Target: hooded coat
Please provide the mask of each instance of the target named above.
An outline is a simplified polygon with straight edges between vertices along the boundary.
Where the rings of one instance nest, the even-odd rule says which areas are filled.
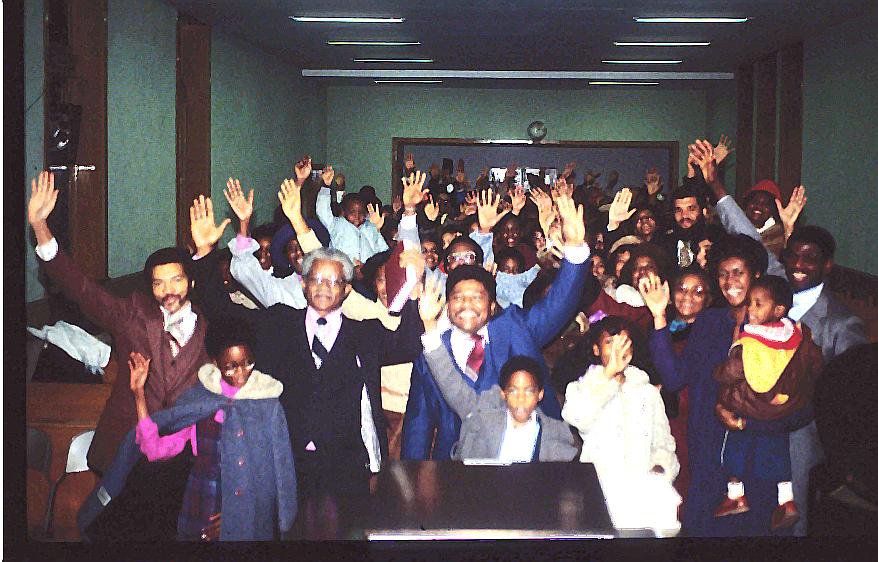
[[[284,385],[270,376],[255,370],[233,399],[224,397],[221,392],[219,368],[209,362],[198,370],[198,384],[185,393],[172,408],[155,413],[151,416],[162,434],[173,433],[215,414],[218,409],[223,409],[225,414],[220,441],[223,453],[221,459],[222,489],[222,518],[220,540],[228,541],[274,540],[276,527],[283,532],[291,528],[297,512],[296,477],[285,414],[278,400]],[[84,502],[76,520],[81,533],[122,490],[129,472],[144,457],[135,441],[135,430],[131,429],[125,437],[112,463],[96,488]]]

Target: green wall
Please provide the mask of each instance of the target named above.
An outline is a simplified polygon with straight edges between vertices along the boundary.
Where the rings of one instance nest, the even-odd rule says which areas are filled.
[[[110,0],[108,7],[108,90],[107,94],[108,160],[108,259],[111,278],[139,271],[146,257],[156,249],[176,243],[176,147],[175,114],[176,72],[176,8],[160,0]],[[277,201],[276,192],[283,178],[292,175],[292,163],[304,152],[321,161],[326,152],[325,93],[316,83],[306,84],[291,60],[281,60],[213,27],[211,41],[212,90],[211,94],[212,192],[219,217],[230,214],[221,191],[229,174],[239,177],[246,186],[257,189],[257,222],[269,221]],[[28,105],[40,97],[43,84],[43,8],[41,0],[25,2],[25,85]],[[26,115],[26,167],[29,178],[43,169],[43,101],[37,101]],[[26,279],[27,301],[34,301],[45,294],[37,279],[37,264],[27,227]],[[231,237],[233,228],[228,229],[225,240]]]
[[[804,43],[803,183],[808,191],[808,203],[805,211],[809,223],[821,225],[829,230],[837,240],[836,261],[843,265],[878,275],[878,254],[875,250],[874,234],[878,228],[878,215],[876,211],[876,179],[878,175],[878,159],[875,152],[875,136],[878,129],[878,59],[874,56],[878,48],[878,9],[869,14],[833,28]]]
[[[373,185],[382,200],[390,200],[392,137],[447,137],[524,138],[527,125],[536,118],[545,121],[549,132],[546,140],[678,141],[680,145],[680,169],[685,171],[686,147],[694,138],[705,135],[707,121],[706,96],[703,91],[624,90],[620,89],[553,90],[455,89],[448,88],[363,86],[359,87],[330,87],[327,91],[327,160],[346,175],[348,185],[358,188],[365,184]]]
[[[736,87],[734,81],[727,81],[707,91],[707,124],[706,133],[710,141],[716,144],[722,134],[730,136],[733,148],[737,145],[736,133],[737,125],[737,114]],[[731,193],[735,193],[736,181],[736,168],[737,162],[736,155],[734,151],[727,159],[725,166],[725,182],[727,190]]]
[[[287,62],[268,55],[257,48],[214,28],[211,37],[211,185],[215,212],[219,217],[230,216],[233,220],[222,241],[230,240],[237,224],[222,193],[229,176],[239,178],[245,191],[252,188],[256,191],[254,226],[271,220],[278,202],[277,191],[284,178],[292,177],[294,164],[302,154],[310,154],[318,163],[326,152],[324,93],[313,83],[306,84],[300,73]]]
[[[108,7],[108,52],[107,75],[108,245],[109,276],[117,277],[141,270],[146,257],[156,249],[176,243],[176,219],[175,91],[176,83],[176,9],[160,0],[140,0],[135,3],[124,0],[110,0]]]
[[[26,112],[25,117],[25,167],[26,183],[24,187],[26,191],[25,202],[30,198],[30,179],[36,176],[44,167],[43,145],[44,141],[43,124],[44,120],[43,87],[44,73],[42,16],[43,18],[43,0],[30,0],[24,3],[24,67]],[[37,261],[33,248],[35,243],[29,226],[25,218],[25,276],[26,300],[31,301],[43,296],[44,290],[37,280]]]

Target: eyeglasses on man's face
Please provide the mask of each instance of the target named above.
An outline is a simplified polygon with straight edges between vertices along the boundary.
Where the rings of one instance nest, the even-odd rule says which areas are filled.
[[[339,278],[335,276],[324,276],[319,273],[315,275],[310,275],[306,277],[308,283],[332,289],[340,288],[346,285],[348,283],[343,278]]]
[[[464,252],[457,252],[450,254],[448,260],[450,265],[451,264],[472,265],[476,263],[476,253],[473,251],[466,251]]]

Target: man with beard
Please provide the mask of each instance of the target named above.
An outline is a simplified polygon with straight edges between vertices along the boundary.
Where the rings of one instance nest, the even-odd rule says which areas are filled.
[[[446,284],[447,302],[447,315],[452,327],[440,337],[453,359],[459,375],[471,387],[480,393],[498,384],[500,368],[513,355],[528,355],[545,366],[541,351],[574,316],[590,268],[589,249],[585,242],[585,228],[582,205],[577,209],[569,196],[563,195],[557,199],[565,245],[565,256],[556,279],[545,298],[528,309],[512,306],[499,313],[496,301],[496,283],[492,275],[476,264],[481,256],[477,246],[465,238],[459,238],[447,249],[446,264],[454,260],[454,267],[450,267]],[[409,460],[450,460],[452,446],[458,439],[462,422],[445,401],[423,354],[415,361],[403,428],[402,458]],[[560,409],[555,390],[546,384],[541,408],[548,415],[560,420]],[[473,245],[472,249],[459,248],[460,240]]]
[[[700,181],[696,179],[685,178],[680,186],[670,195],[673,209],[674,223],[666,238],[660,242],[668,257],[672,259],[674,264],[680,269],[688,267],[695,262],[699,249],[699,242],[705,238],[705,207],[703,192],[700,188]]]
[[[83,274],[68,254],[59,247],[47,224],[47,219],[54,208],[58,193],[54,186],[54,175],[48,172],[41,172],[38,180],[32,180],[32,194],[28,204],[28,220],[34,231],[37,243],[36,253],[49,277],[58,284],[66,297],[77,303],[88,318],[111,333],[115,352],[119,358],[119,371],[109,398],[97,426],[88,454],[88,464],[93,469],[103,473],[107,469],[125,435],[138,422],[130,386],[130,375],[126,360],[131,352],[138,352],[152,359],[144,391],[149,411],[160,411],[173,406],[178,398],[195,383],[198,369],[209,360],[204,348],[205,323],[202,315],[193,309],[190,300],[192,260],[186,250],[174,247],[160,249],[147,258],[142,274],[151,288],[152,298],[138,291],[126,298],[115,297]]]

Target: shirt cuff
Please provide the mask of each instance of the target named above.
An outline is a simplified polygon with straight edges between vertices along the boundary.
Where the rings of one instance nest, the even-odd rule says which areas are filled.
[[[580,264],[585,262],[590,256],[590,248],[586,243],[581,246],[563,246],[564,259],[573,264]]]
[[[252,238],[238,234],[235,238],[229,241],[228,247],[234,256],[237,256],[249,252],[255,252],[258,248],[258,243]]]
[[[412,215],[403,215],[399,222],[398,226],[400,230],[405,229],[417,229],[416,214]]]
[[[728,198],[732,196],[729,194],[727,194],[725,195],[717,201],[717,205],[721,203]]]
[[[435,329],[425,333],[421,337],[422,342],[425,354],[438,349],[442,344],[441,337],[441,333],[439,329]]]
[[[58,245],[57,241],[54,237],[49,241],[36,247],[35,252],[40,259],[47,262],[55,258],[58,251]]]

